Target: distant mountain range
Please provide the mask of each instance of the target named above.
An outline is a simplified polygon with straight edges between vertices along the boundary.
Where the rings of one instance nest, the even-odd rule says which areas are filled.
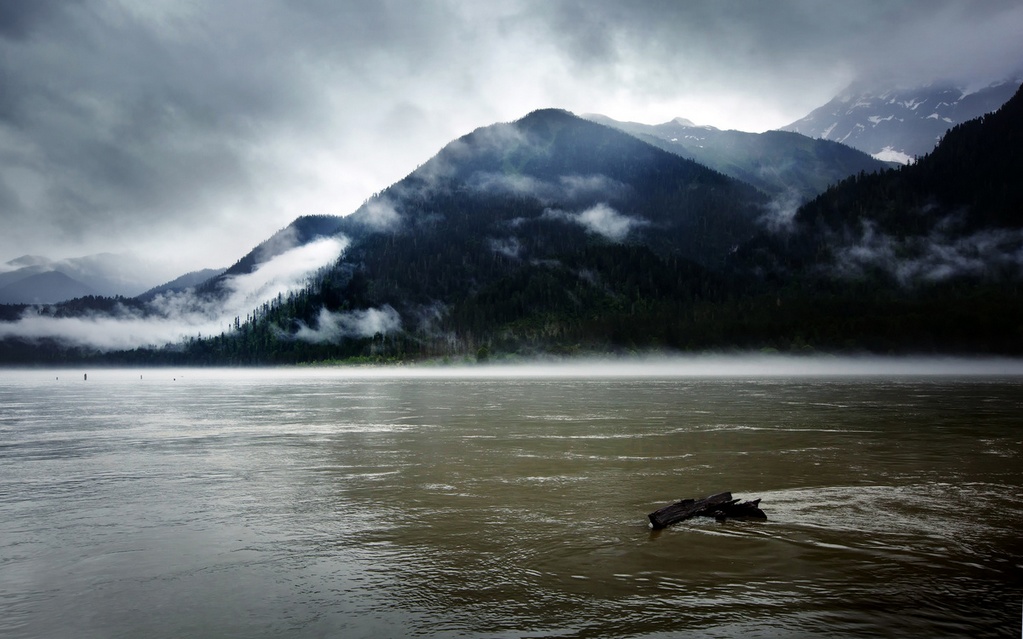
[[[664,150],[690,159],[754,186],[773,196],[785,196],[799,204],[821,193],[830,185],[858,172],[873,172],[893,167],[891,163],[881,161],[846,145],[784,131],[770,131],[758,134],[732,130],[724,131],[708,126],[698,126],[687,120],[680,118],[658,125],[621,122],[599,115],[587,115],[588,119],[621,130]]]
[[[7,304],[51,304],[79,297],[98,294],[95,289],[56,270],[33,273],[20,273],[18,278],[2,278],[9,282],[0,289],[0,303]]]
[[[183,275],[169,282],[153,287],[153,265],[132,254],[102,253],[75,258],[56,260],[41,256],[25,255],[0,265],[0,304],[51,304],[87,296],[122,297],[150,297],[158,293],[183,290],[201,283],[221,273],[226,269],[205,269]]]
[[[145,274],[152,271],[152,265],[134,255],[102,253],[77,258],[54,260],[41,256],[24,255],[0,266],[0,303],[48,304],[86,295],[119,296],[135,296],[152,286],[152,282]]]
[[[857,84],[852,85],[828,103],[781,129],[810,137],[839,142],[860,150],[880,160],[905,163],[930,152],[949,128],[998,109],[1017,91],[1021,83],[1018,78],[993,84],[975,91],[944,83],[936,83],[921,87],[892,89],[870,89]]]
[[[21,307],[0,307],[0,359],[8,362],[97,360],[108,363],[257,364],[334,360],[521,357],[544,353],[775,349],[786,351],[958,352],[1006,354],[1023,352],[1023,200],[1019,183],[1023,100],[1018,93],[996,113],[954,127],[925,159],[894,170],[839,145],[790,133],[756,135],[716,131],[680,121],[649,127],[548,109],[474,131],[452,142],[410,175],[375,196],[348,217],[312,216],[297,219],[221,273],[201,276],[115,304],[95,297],[41,309],[20,320]],[[142,332],[150,324],[166,329],[178,321],[186,332],[171,346],[121,349],[59,334],[60,321],[85,314]],[[758,164],[791,162],[791,169],[742,180],[732,174],[753,172]],[[782,210],[777,205],[781,193],[796,192],[805,205]],[[49,338],[32,328],[41,316],[56,328]],[[719,169],[683,157],[700,149]],[[812,180],[815,171],[837,176],[823,188]]]
[[[204,269],[188,273],[166,283],[152,288],[137,297],[141,300],[151,300],[160,295],[165,295],[184,292],[189,289],[193,289],[221,276],[228,269]]]

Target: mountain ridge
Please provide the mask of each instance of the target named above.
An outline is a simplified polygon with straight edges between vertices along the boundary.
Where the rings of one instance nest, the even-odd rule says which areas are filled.
[[[947,130],[956,125],[993,111],[1006,102],[1022,84],[1018,78],[993,83],[974,91],[949,83],[938,82],[910,88],[876,88],[860,83],[852,84],[827,103],[780,129],[813,137],[841,142],[874,156],[906,163],[931,151]]]
[[[1010,256],[1023,255],[1023,243],[996,245],[1009,259],[995,278],[983,271],[906,279],[862,258],[878,237],[890,245],[900,237],[949,240],[937,254],[959,259],[989,248],[978,243],[987,231],[1018,229],[1018,189],[1019,99],[1014,98],[1002,111],[953,128],[934,152],[899,170],[857,174],[831,186],[791,216],[768,222],[770,199],[754,187],[613,128],[558,110],[537,110],[513,122],[481,127],[451,142],[406,177],[383,190],[346,218],[303,216],[248,253],[225,274],[207,281],[205,297],[168,297],[150,311],[139,301],[84,300],[43,312],[56,319],[103,311],[116,321],[138,321],[147,312],[157,312],[164,323],[183,307],[200,320],[223,299],[242,311],[228,323],[203,323],[203,334],[163,347],[103,352],[49,342],[37,347],[12,337],[8,325],[0,323],[1,356],[8,361],[34,357],[81,358],[111,363],[266,364],[367,358],[376,361],[453,357],[524,357],[537,354],[616,353],[648,350],[767,349],[1004,353],[1023,352],[1021,274]],[[896,267],[933,257],[911,242],[890,253]],[[316,270],[287,270],[288,263],[313,256]],[[980,313],[988,332],[973,330]],[[288,278],[286,287],[268,288],[280,277]]]
[[[47,303],[54,303],[85,295],[118,296],[132,297],[140,294],[160,281],[162,268],[156,268],[133,253],[116,254],[107,252],[57,260],[37,255],[24,255],[6,262],[0,274],[0,290],[6,290],[9,294],[1,296],[5,303],[30,303],[43,300]],[[66,279],[52,276],[44,278],[35,277],[28,283],[15,288],[9,288],[13,283],[45,273],[61,273]],[[78,282],[76,287],[70,282]]]
[[[0,304],[52,304],[87,295],[97,295],[97,291],[88,285],[72,278],[60,271],[54,270],[49,270],[30,273],[22,273],[23,276],[5,285],[0,288]]]
[[[681,117],[655,126],[631,122],[620,122],[599,114],[588,114],[585,118],[622,130],[666,151],[688,158],[722,173],[750,184],[773,196],[784,196],[799,203],[809,200],[838,180],[863,171],[870,172],[892,168],[892,164],[877,160],[860,151],[836,142],[811,138],[797,133],[781,131],[750,133],[733,130],[722,131],[713,127],[697,126]]]

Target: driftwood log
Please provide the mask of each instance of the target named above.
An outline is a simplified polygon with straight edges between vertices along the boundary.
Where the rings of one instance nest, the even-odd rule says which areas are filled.
[[[661,529],[695,516],[715,517],[718,521],[723,521],[729,518],[740,518],[766,520],[766,515],[759,507],[760,499],[741,502],[737,499],[733,499],[730,492],[725,492],[698,499],[684,499],[664,507],[648,515],[651,524],[654,529]]]

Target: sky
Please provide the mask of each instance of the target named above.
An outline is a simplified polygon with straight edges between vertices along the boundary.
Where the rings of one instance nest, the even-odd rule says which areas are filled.
[[[227,266],[301,214],[350,214],[364,201],[414,170],[450,141],[481,126],[514,120],[538,108],[553,107],[654,124],[679,117],[720,128],[761,131],[784,126],[823,104],[855,80],[905,86],[945,79],[975,87],[1015,74],[1023,60],[1023,4],[1017,0],[701,1],[512,0],[501,2],[426,0],[1,0],[0,5],[0,264],[29,253],[58,260],[104,252],[133,252],[151,266],[154,285],[193,269]]]

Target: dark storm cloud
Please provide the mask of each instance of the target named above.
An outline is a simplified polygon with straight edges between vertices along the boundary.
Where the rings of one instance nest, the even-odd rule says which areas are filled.
[[[45,22],[52,12],[59,9],[62,4],[66,5],[72,3],[59,0],[22,0],[6,2],[0,12],[0,38],[22,40],[28,37],[36,26]]]
[[[127,244],[141,234],[187,228],[198,234],[216,218],[229,224],[260,222],[247,238],[250,246],[301,213],[349,213],[355,206],[310,211],[273,209],[278,184],[301,190],[303,181],[312,179],[300,165],[320,153],[355,142],[383,112],[391,113],[392,130],[413,119],[415,104],[386,102],[384,97],[401,95],[396,84],[447,63],[445,39],[459,37],[457,21],[444,4],[300,2],[124,3],[113,2],[39,3],[25,1],[5,5],[0,62],[0,159],[8,237],[52,245],[86,240],[93,234],[124,237]],[[376,182],[361,195],[388,185]],[[238,253],[214,258],[219,262],[236,258]],[[376,150],[365,147],[361,161]]]
[[[1023,48],[1012,34],[1023,27],[1023,5],[1013,0],[977,3],[958,0],[928,0],[836,3],[807,0],[716,2],[687,2],[665,1],[622,3],[611,0],[576,0],[554,3],[551,13],[543,18],[581,72],[638,74],[640,87],[655,93],[678,92],[710,84],[738,89],[743,85],[773,94],[792,94],[823,82],[871,79],[917,83],[938,79],[994,81],[1023,68]]]
[[[108,226],[108,233],[120,226],[143,228],[174,212],[194,210],[204,203],[203,195],[216,188],[239,188],[243,179],[238,153],[231,143],[245,138],[244,122],[267,112],[273,104],[199,47],[171,48],[159,31],[122,9],[96,4],[68,5],[49,13],[47,23],[38,25],[26,42],[5,43],[3,76],[12,78],[0,112],[9,142],[0,150],[6,162],[15,163],[37,188],[6,184],[23,192],[21,215],[44,215],[54,226],[46,232],[77,237],[94,228]]]
[[[683,115],[701,123],[752,130],[784,125],[823,103],[855,77],[882,75],[923,82],[946,75],[983,82],[1008,72],[1023,59],[1018,33],[1023,31],[1023,4],[1003,1],[976,3],[947,0],[902,2],[621,2],[606,0],[520,0],[505,3],[303,0],[217,0],[210,2],[90,0],[7,0],[0,17],[0,263],[29,251],[55,257],[135,247],[151,255],[184,254],[191,268],[227,264],[300,214],[351,213],[366,199],[428,160],[444,143],[479,126],[514,119],[535,108],[553,106],[652,123]]]
[[[262,145],[287,135],[308,136],[319,121],[329,123],[331,106],[344,110],[345,88],[340,88],[341,104],[332,105],[323,85],[332,81],[349,82],[352,93],[365,90],[379,74],[416,72],[429,61],[429,34],[415,26],[416,18],[439,19],[430,12],[366,2],[356,7],[331,3],[213,3],[199,8],[181,3],[125,5],[105,2],[39,3],[25,1],[5,5],[0,77],[3,81],[0,97],[0,156],[5,167],[0,192],[6,194],[4,215],[13,234],[56,241],[85,239],[91,232],[130,236],[149,230],[197,225],[225,207],[258,209],[258,194],[272,176],[270,166],[261,166]],[[272,167],[276,175],[288,173],[287,165]]]

